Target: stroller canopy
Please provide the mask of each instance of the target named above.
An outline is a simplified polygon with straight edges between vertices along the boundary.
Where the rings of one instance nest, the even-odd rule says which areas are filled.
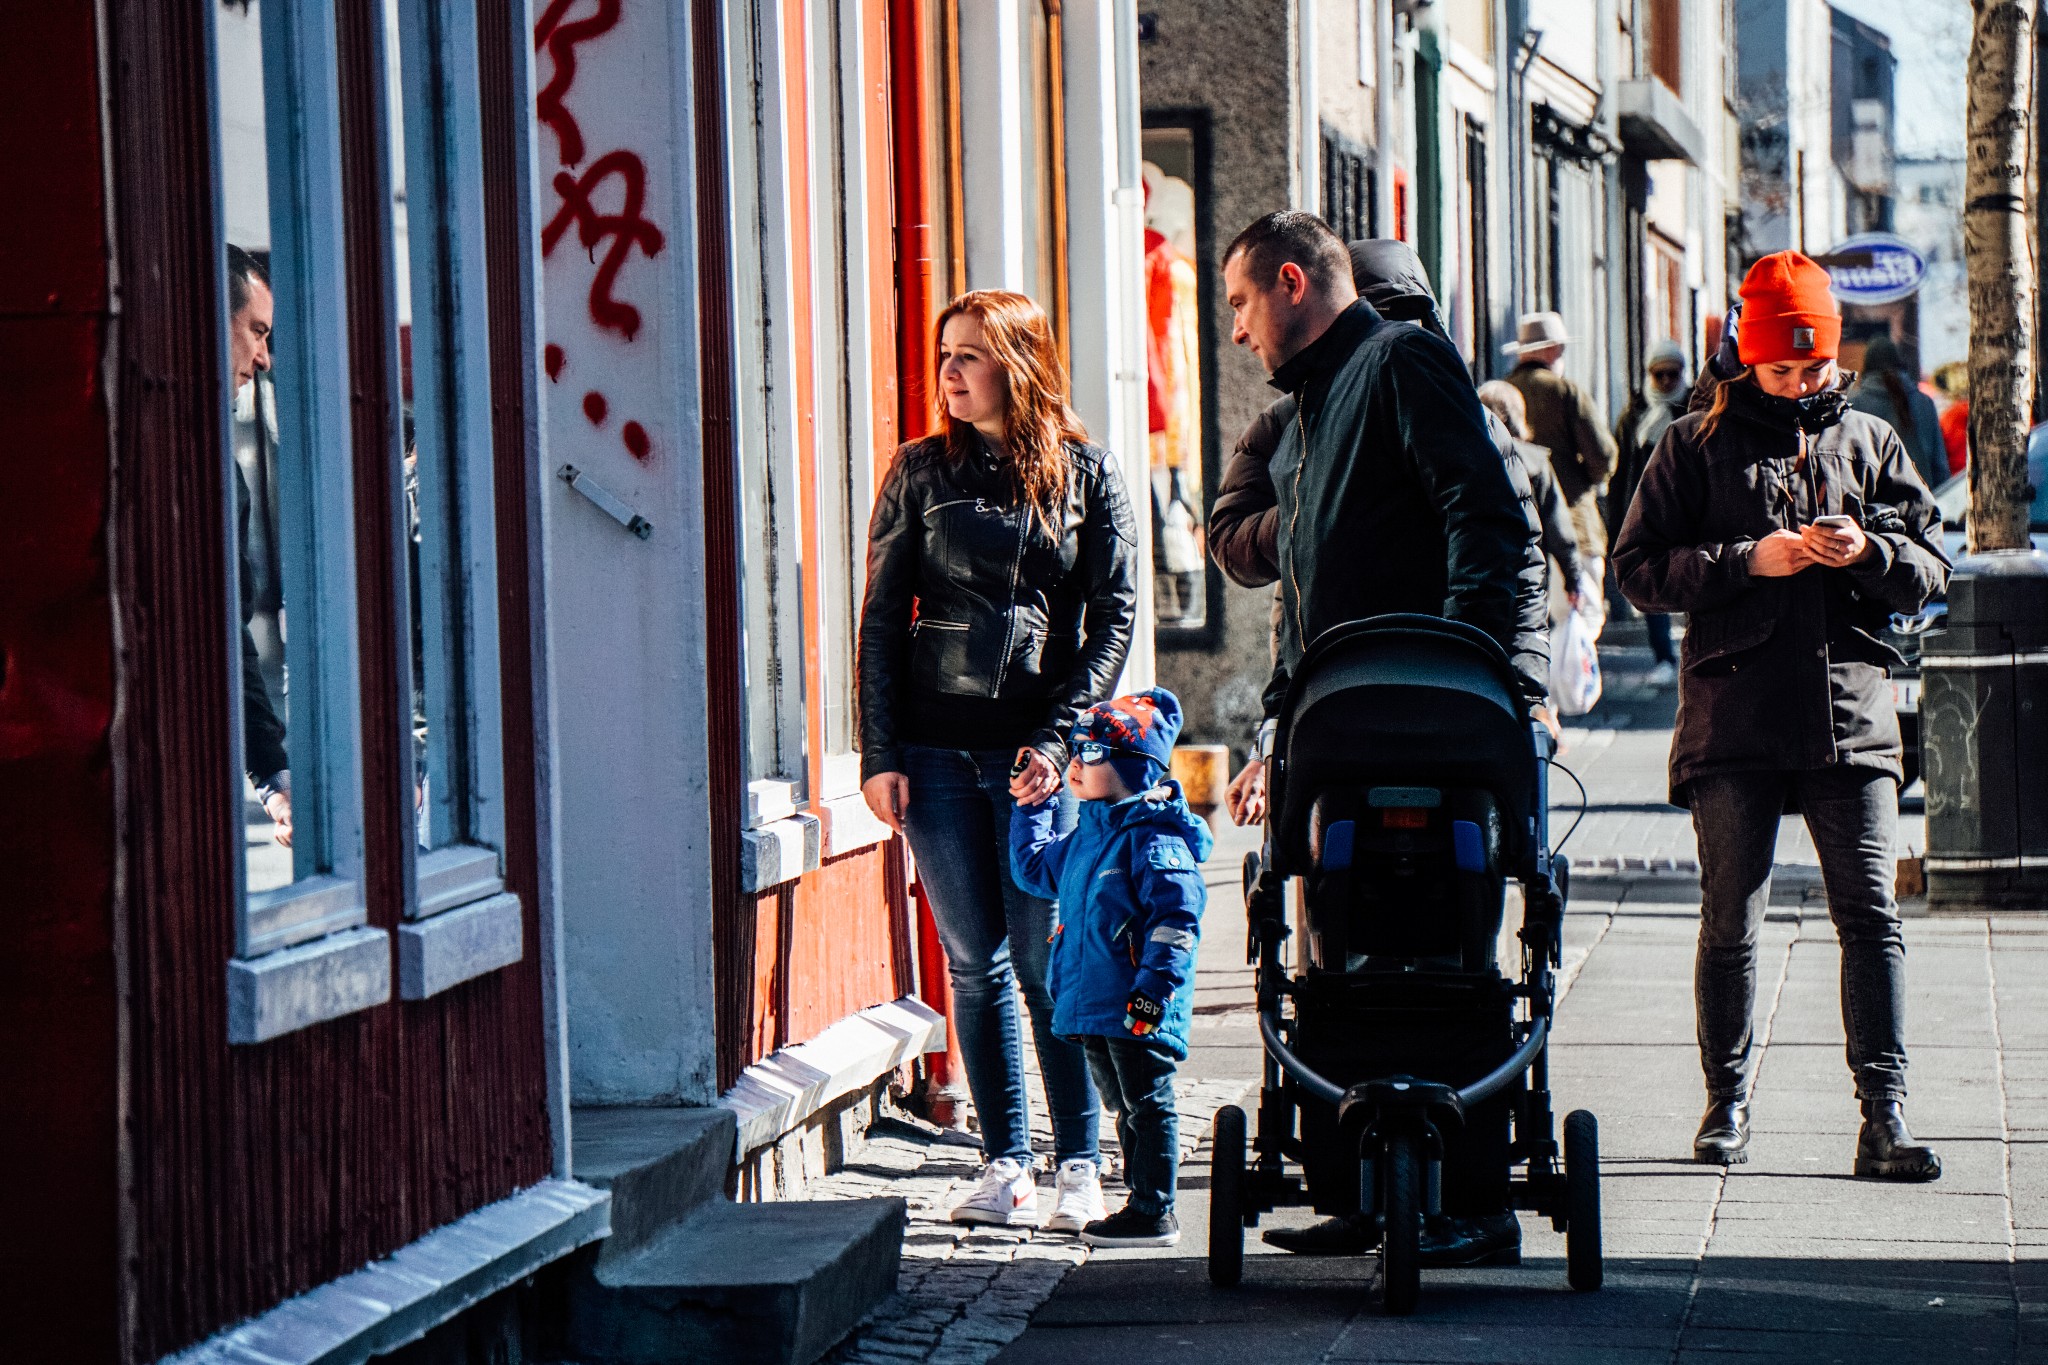
[[[1271,787],[1275,849],[1281,870],[1291,874],[1308,867],[1311,813],[1318,796],[1335,789],[1400,786],[1485,789],[1500,803],[1506,855],[1516,864],[1529,852],[1539,784],[1535,743],[1513,669],[1501,648],[1482,632],[1458,622],[1423,615],[1389,615],[1335,627],[1311,644],[1293,678],[1279,720]]]

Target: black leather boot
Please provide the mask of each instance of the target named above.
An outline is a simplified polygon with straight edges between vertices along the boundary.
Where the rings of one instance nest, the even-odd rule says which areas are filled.
[[[1694,1141],[1694,1159],[1706,1164],[1731,1165],[1747,1162],[1750,1120],[1750,1104],[1747,1098],[1711,1100]]]
[[[1863,1122],[1858,1140],[1854,1171],[1856,1176],[1899,1181],[1923,1182],[1938,1179],[1941,1173],[1940,1158],[1931,1147],[1915,1142],[1906,1126],[1899,1100],[1862,1100]]]
[[[1419,1264],[1430,1268],[1520,1264],[1520,1225],[1514,1213],[1507,1212],[1496,1215],[1476,1217],[1432,1216],[1426,1219],[1419,1252]]]

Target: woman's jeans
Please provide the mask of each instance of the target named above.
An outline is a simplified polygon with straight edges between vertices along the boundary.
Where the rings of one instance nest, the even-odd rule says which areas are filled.
[[[1151,1217],[1173,1212],[1177,1179],[1178,1139],[1177,1111],[1173,1081],[1178,1061],[1165,1049],[1137,1038],[1085,1037],[1082,1044],[1098,1091],[1114,1112],[1116,1130],[1123,1154],[1125,1182],[1130,1192],[1129,1206],[1137,1212]]]
[[[1795,798],[1818,852],[1829,909],[1841,946],[1841,998],[1848,1060],[1859,1099],[1896,1100],[1905,1098],[1903,938],[1893,893],[1898,784],[1890,774],[1866,768],[1841,767],[1810,771],[1729,773],[1693,778],[1687,788],[1699,849],[1703,902],[1696,966],[1697,1031],[1709,1100],[1746,1098],[1752,1079],[1753,1018],[1759,938],[1767,907],[1777,831],[1788,797]]]
[[[958,1038],[987,1157],[1031,1164],[1032,1151],[1016,990],[1021,986],[1031,1020],[1059,1160],[1098,1159],[1099,1106],[1081,1046],[1054,1036],[1047,980],[1054,903],[1028,895],[1017,886],[1010,872],[1009,829],[1014,803],[1008,792],[1014,749],[969,751],[909,745],[903,752],[910,799],[903,826],[948,960]],[[1055,827],[1064,833],[1075,825],[1076,805],[1070,793],[1061,793]]]

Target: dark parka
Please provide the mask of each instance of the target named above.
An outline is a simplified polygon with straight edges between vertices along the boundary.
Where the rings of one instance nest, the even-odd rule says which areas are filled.
[[[1208,540],[1213,558],[1233,581],[1251,589],[1275,583],[1280,578],[1278,497],[1270,469],[1271,460],[1293,419],[1297,401],[1292,395],[1280,398],[1263,410],[1244,431],[1224,468],[1209,519]],[[1517,624],[1511,652],[1531,704],[1541,704],[1548,690],[1548,642],[1547,581],[1541,539],[1544,527],[1544,496],[1533,487],[1534,472],[1509,457],[1515,442],[1492,414],[1484,413],[1489,435],[1507,462],[1510,481],[1532,533],[1516,582]],[[1385,318],[1414,322],[1441,337],[1441,325],[1435,314],[1435,300],[1418,257],[1405,242],[1369,238],[1349,243],[1355,288]]]
[[[1273,383],[1296,398],[1296,409],[1268,468],[1280,504],[1277,549],[1283,611],[1280,659],[1266,696],[1268,716],[1276,714],[1289,676],[1307,645],[1332,626],[1391,612],[1427,613],[1467,622],[1514,651],[1519,613],[1518,576],[1530,559],[1532,528],[1461,359],[1449,343],[1410,323],[1388,321],[1362,298],[1340,315],[1324,334],[1276,370]]]
[[[1069,444],[1070,475],[1055,540],[1018,498],[1009,468],[977,441],[973,455],[956,461],[938,437],[902,446],[879,492],[871,518],[858,665],[862,779],[902,769],[902,716],[921,694],[1038,702],[1040,719],[1027,741],[1059,769],[1067,764],[1065,737],[1083,710],[1109,695],[1129,651],[1135,617],[1135,527],[1118,464],[1109,452],[1091,444]]]
[[[1694,412],[1671,426],[1652,455],[1615,545],[1614,563],[1624,596],[1644,613],[1689,613],[1670,770],[1671,800],[1685,805],[1687,782],[1721,772],[1866,767],[1901,776],[1901,739],[1885,672],[1902,661],[1879,637],[1892,612],[1916,612],[1948,583],[1949,563],[1940,546],[1940,513],[1893,429],[1873,417],[1848,410],[1840,388],[1806,404],[1766,395],[1751,382],[1729,383],[1726,410],[1710,436],[1702,436],[1706,415]],[[1749,563],[1757,542],[1775,530],[1797,530],[1820,515],[1856,516],[1876,549],[1871,559],[1847,569],[1809,568],[1788,578],[1755,578]]]

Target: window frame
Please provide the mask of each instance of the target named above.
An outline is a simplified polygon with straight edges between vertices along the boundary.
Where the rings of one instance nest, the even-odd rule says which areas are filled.
[[[787,49],[778,8],[748,3],[726,8],[726,45],[731,69],[758,72],[758,82],[731,81],[727,87],[727,155],[730,168],[737,388],[736,489],[742,648],[744,829],[757,830],[795,814],[809,799],[803,592],[796,548],[802,544],[801,416],[797,407],[798,340],[789,326],[770,323],[794,316],[795,279],[789,243],[793,217],[788,180]],[[761,704],[775,708],[767,730],[775,752],[764,755],[757,731]],[[748,676],[758,663],[769,677]]]
[[[809,34],[818,35],[817,6],[836,3],[838,21],[828,62],[835,80],[828,92],[814,79],[821,65],[818,52],[811,55],[810,108],[813,226],[812,352],[820,379],[835,373],[842,389],[829,400],[843,404],[834,426],[844,451],[831,448],[821,427],[814,455],[820,497],[818,600],[807,608],[820,644],[818,690],[822,705],[842,677],[857,691],[857,638],[865,581],[865,530],[874,495],[879,426],[874,407],[875,366],[872,348],[863,342],[873,334],[875,307],[870,269],[871,209],[865,154],[869,133],[864,87],[866,75],[865,6],[858,0],[805,0]],[[858,796],[861,782],[855,700],[845,745],[835,747],[828,736],[821,747],[819,804]],[[828,482],[844,482],[849,554],[845,565],[835,564],[824,518],[834,510],[823,492]],[[827,604],[842,594],[851,602],[850,630],[845,641],[835,640]],[[836,274],[835,316],[819,304]],[[836,99],[836,113],[824,109],[826,99]],[[839,251],[836,268],[828,258]]]
[[[411,374],[421,525],[419,569],[429,762],[426,774],[428,850],[409,840],[404,916],[417,921],[503,893],[505,827],[495,480],[478,28],[474,0],[396,0],[399,54],[411,315]],[[414,701],[409,667],[400,711],[409,755]],[[393,620],[409,637],[408,606],[401,600]],[[395,311],[390,347],[398,354]],[[456,781],[431,781],[451,770]]]
[[[310,460],[279,490],[280,558],[297,610],[286,640],[287,667],[295,687],[289,754],[293,805],[293,880],[282,887],[251,893],[245,856],[236,856],[236,959],[249,962],[366,924],[360,684],[348,339],[337,35],[332,14],[278,2],[263,8],[260,23],[270,224],[270,287],[277,304],[273,345],[286,362],[271,371],[281,450],[342,452],[336,459]],[[226,579],[235,829],[243,829],[239,559],[232,480],[241,477],[223,421],[221,521],[230,570]],[[212,127],[217,221],[225,221],[217,81]],[[227,373],[228,321],[225,286],[218,303],[222,373]],[[218,50],[217,13],[209,34]],[[224,413],[234,397],[222,394]]]

